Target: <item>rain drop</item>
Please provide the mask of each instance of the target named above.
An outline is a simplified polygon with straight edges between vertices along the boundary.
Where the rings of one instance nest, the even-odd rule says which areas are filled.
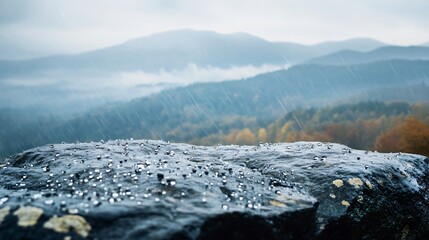
[[[71,214],[76,214],[80,211],[77,209],[68,209],[68,212]]]

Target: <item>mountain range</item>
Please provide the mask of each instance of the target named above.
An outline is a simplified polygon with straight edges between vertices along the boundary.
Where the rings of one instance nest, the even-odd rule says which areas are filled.
[[[131,40],[118,45],[73,55],[57,55],[25,60],[0,60],[0,107],[40,109],[49,113],[74,114],[113,102],[126,101],[158,92],[164,89],[197,82],[215,81],[247,78],[265,72],[281,69],[307,61],[312,58],[347,49],[358,51],[370,51],[386,44],[365,38],[323,43],[312,45],[305,45],[287,42],[272,42],[244,33],[223,34],[207,31],[198,31],[186,29],[160,33]]]
[[[223,68],[252,65],[256,66],[266,64],[289,64],[293,65],[318,56],[345,49],[360,51],[372,50],[386,44],[370,39],[354,39],[336,42],[329,42],[313,45],[307,45],[285,42],[272,42],[244,33],[222,34],[206,31],[196,31],[187,29],[165,32],[131,40],[119,45],[73,55],[58,55],[26,60],[0,61],[0,77],[27,76],[39,75],[51,71],[65,71],[63,70],[90,72],[118,72],[135,71],[156,72],[162,69],[169,71],[176,69],[181,69],[192,63],[201,67],[209,66]]]

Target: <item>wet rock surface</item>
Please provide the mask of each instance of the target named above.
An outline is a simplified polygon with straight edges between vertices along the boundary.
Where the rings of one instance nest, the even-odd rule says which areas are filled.
[[[422,156],[406,154],[384,154],[354,150],[338,144],[300,142],[289,144],[261,144],[257,146],[227,146],[205,147],[146,140],[118,140],[106,142],[50,145],[29,150],[5,160],[1,164],[0,177],[0,239],[384,239],[425,239],[429,234],[429,159]]]

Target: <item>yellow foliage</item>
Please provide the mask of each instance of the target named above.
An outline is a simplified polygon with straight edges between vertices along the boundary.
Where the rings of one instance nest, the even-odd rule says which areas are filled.
[[[258,131],[258,140],[261,142],[267,142],[267,132],[265,128],[260,128]]]
[[[236,130],[231,132],[226,136],[225,140],[227,143],[234,144],[236,139],[236,134],[237,136],[238,130],[237,132]]]
[[[288,141],[287,140],[287,136],[289,128],[293,125],[292,124],[289,120],[289,122],[286,122],[277,134],[276,137],[276,142]]]
[[[250,130],[251,129],[245,128],[237,134],[235,139],[235,143],[241,145],[251,145],[256,143],[256,139],[254,135]]]
[[[391,129],[384,133],[379,136],[376,141],[375,145],[375,149],[379,151],[386,152],[394,152],[398,151],[405,152],[421,154],[429,157],[429,126],[423,122],[419,120],[414,117],[409,117],[402,123],[397,125]]]

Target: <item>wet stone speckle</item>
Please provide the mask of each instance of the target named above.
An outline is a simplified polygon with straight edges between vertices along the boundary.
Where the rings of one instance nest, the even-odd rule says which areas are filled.
[[[387,155],[350,149],[342,145],[334,144],[300,142],[291,144],[262,144],[255,146],[223,146],[207,147],[146,140],[116,140],[93,143],[79,143],[52,145],[26,151],[7,160],[0,172],[0,205],[6,222],[11,223],[17,220],[8,220],[11,214],[7,210],[23,219],[13,225],[22,228],[26,226],[41,226],[45,234],[59,234],[64,238],[73,234],[82,238],[115,239],[168,239],[180,233],[191,239],[199,236],[207,228],[206,223],[221,217],[238,217],[237,223],[250,218],[258,218],[275,225],[279,217],[286,221],[292,220],[292,215],[302,216],[301,228],[308,225],[308,236],[316,235],[325,229],[329,229],[329,220],[338,218],[354,207],[354,201],[361,206],[371,201],[365,195],[364,190],[381,191],[379,183],[393,184],[417,193],[422,187],[417,178],[428,166],[420,164],[421,158],[408,155]],[[272,234],[284,233],[277,239],[288,239],[286,232],[302,233],[297,226],[282,226],[280,232],[276,230],[279,226],[272,225]],[[0,237],[7,238],[6,226],[2,224],[0,228]],[[21,237],[33,239],[31,233],[23,232]],[[120,221],[126,221],[129,225],[125,231]],[[188,233],[182,229],[197,229]],[[410,173],[418,166],[418,173]],[[401,169],[392,174],[391,169]]]

